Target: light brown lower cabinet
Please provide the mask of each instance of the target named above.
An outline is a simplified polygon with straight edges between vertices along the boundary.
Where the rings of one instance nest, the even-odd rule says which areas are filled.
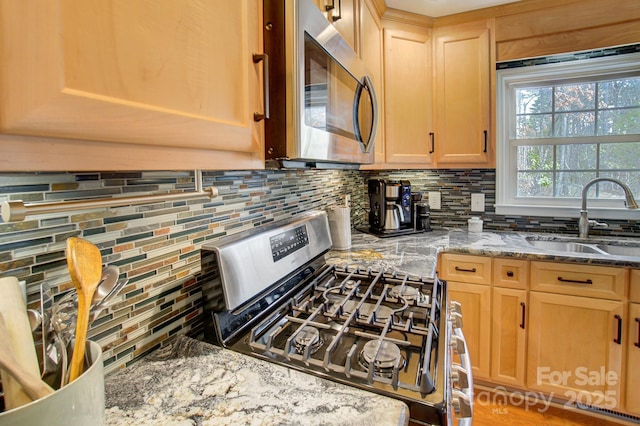
[[[619,409],[621,405],[623,346],[621,342],[622,324],[624,312],[624,302],[532,291],[529,295],[529,311],[527,374],[526,385],[528,389],[543,392],[568,401],[570,403],[580,403],[613,410]]]
[[[490,338],[491,326],[491,287],[487,285],[483,285],[457,282],[448,282],[449,290],[450,300],[460,302],[462,310],[463,326],[462,328],[469,351],[473,374],[473,378],[489,379],[490,375],[490,368],[491,342]]]
[[[625,379],[626,386],[625,411],[636,416],[640,416],[640,318],[640,303],[629,303],[628,328],[628,337],[626,342],[627,350],[627,359]],[[640,286],[640,283],[635,284]]]
[[[526,320],[526,290],[494,287],[492,291],[492,320],[491,343],[491,380],[503,384],[522,388],[525,384],[526,348],[526,328],[528,324]]]

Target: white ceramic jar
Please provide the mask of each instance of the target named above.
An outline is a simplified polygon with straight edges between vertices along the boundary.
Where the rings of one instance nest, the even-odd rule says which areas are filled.
[[[471,217],[468,221],[468,231],[474,233],[481,233],[483,228],[483,220],[478,217]]]

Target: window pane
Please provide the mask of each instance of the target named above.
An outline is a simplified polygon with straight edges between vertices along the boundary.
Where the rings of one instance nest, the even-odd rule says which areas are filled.
[[[541,145],[539,146],[519,146],[517,153],[517,170],[521,171],[524,170],[535,170],[539,171],[544,170],[552,170],[553,166],[553,155],[554,145]]]
[[[581,197],[581,193],[584,185],[590,180],[596,177],[596,172],[559,172],[557,175],[557,192],[556,196],[561,197],[574,197],[578,198]]]
[[[552,114],[543,114],[541,115],[527,115],[517,116],[516,133],[516,139],[530,139],[552,137]]]
[[[553,174],[550,172],[518,172],[517,196],[522,197],[549,197],[553,196]]]
[[[627,79],[615,80],[604,82],[600,82],[598,86],[599,93],[598,98],[598,105],[600,109],[611,108],[628,107],[640,105],[640,78],[629,78]]]
[[[602,144],[600,150],[600,168],[603,169],[615,170],[626,169],[640,169],[640,142],[634,143],[624,143]]]
[[[640,171],[636,170],[637,171],[626,171],[601,173],[601,176],[611,177],[619,180],[628,185],[632,192],[636,201],[640,203]],[[607,184],[610,186],[609,191],[617,195],[611,197],[613,198],[624,198],[624,192],[620,187],[614,184]],[[603,182],[598,185],[605,185],[607,182]]]
[[[640,133],[640,108],[634,108],[630,109],[610,110],[598,112],[598,126],[597,135],[612,135],[635,134]]]
[[[595,127],[594,125],[595,113],[593,112],[587,112],[583,113],[559,113],[554,116],[554,137],[560,137],[593,136]]]
[[[533,87],[533,88],[516,89],[516,114],[520,114],[543,113],[552,111],[552,87],[547,87],[537,88]]]
[[[585,84],[577,84],[558,86],[555,89],[555,111],[572,111],[591,110],[595,109],[595,83],[589,83]]]
[[[558,145],[556,152],[556,166],[558,170],[595,170],[597,165],[597,144],[577,145]]]

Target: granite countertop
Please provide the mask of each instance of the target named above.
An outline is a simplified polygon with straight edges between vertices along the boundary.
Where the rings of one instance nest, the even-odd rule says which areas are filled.
[[[174,343],[147,356],[127,369],[119,371],[105,378],[106,412],[106,425],[116,426],[131,425],[161,425],[165,426],[210,425],[407,425],[410,411],[403,402],[313,376],[186,337],[179,337]]]
[[[386,425],[407,424],[409,416],[407,405],[399,401],[316,377],[189,338],[180,337],[172,345],[152,353],[137,363],[106,378],[106,424],[115,426],[128,425],[292,425],[296,424],[315,425]],[[640,257],[564,252],[539,249],[529,244],[528,239],[565,240],[594,243],[565,235],[540,233],[500,232],[469,233],[465,228],[383,238],[357,231],[352,234],[352,247],[347,250],[332,250],[326,256],[327,262],[341,267],[391,271],[428,279],[435,277],[438,253],[444,252],[627,267],[640,268]],[[609,239],[619,245],[640,243],[640,239]]]
[[[640,239],[628,238],[592,238],[588,240],[581,240],[573,236],[562,234],[516,232],[491,232],[471,233],[465,229],[437,230],[429,232],[384,238],[358,231],[352,233],[352,247],[347,250],[333,250],[326,255],[328,262],[342,267],[392,271],[429,279],[435,276],[438,253],[443,252],[516,258],[573,263],[640,268],[640,257],[609,255],[594,253],[577,253],[562,251],[552,251],[535,247],[529,243],[529,239],[553,241],[572,241],[592,244],[596,242],[609,242],[619,245],[640,245]]]

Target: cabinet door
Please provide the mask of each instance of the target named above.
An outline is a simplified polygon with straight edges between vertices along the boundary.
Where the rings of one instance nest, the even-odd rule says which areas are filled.
[[[448,281],[448,287],[450,296],[450,300],[460,302],[462,309],[462,319],[463,325],[462,329],[466,340],[470,356],[474,378],[483,378],[488,379],[490,376],[490,355],[491,343],[490,338],[491,320],[491,286]]]
[[[262,112],[261,63],[253,64],[252,54],[261,52],[261,2],[249,0],[192,2],[188,0],[157,1],[151,0],[53,0],[41,2],[8,1],[1,4],[0,44],[3,57],[3,71],[0,82],[0,89],[4,96],[0,113],[0,132],[15,135],[26,135],[173,147],[257,153],[262,149],[262,129],[253,119],[253,112]]]
[[[571,402],[584,403],[609,409],[617,408],[620,404],[622,355],[623,351],[618,339],[623,319],[623,302],[530,291],[529,298],[530,311],[529,316],[527,373],[527,385],[529,389],[552,393],[558,398],[563,398]]]
[[[492,335],[491,358],[491,379],[497,382],[520,387],[525,386],[526,334],[526,329],[528,325],[526,319],[526,291],[507,288],[498,288],[494,287],[492,303]]]
[[[625,380],[626,388],[625,411],[638,416],[640,415],[640,393],[637,388],[640,386],[640,304],[636,303],[629,303],[628,336],[626,344],[628,348]]]
[[[432,162],[432,140],[430,135],[433,131],[432,127],[431,76],[431,39],[428,31],[416,32],[384,28],[384,53],[385,121],[386,162],[391,163],[427,165]]]
[[[360,55],[363,61],[371,75],[375,90],[378,103],[379,116],[378,125],[375,142],[375,163],[383,163],[385,159],[384,120],[384,100],[382,60],[382,27],[376,11],[370,0],[361,0],[361,40],[366,40],[366,42],[361,44]]]
[[[435,160],[439,168],[465,165],[473,165],[490,166],[491,135],[490,120],[490,39],[486,21],[476,23],[440,28],[435,31]]]

